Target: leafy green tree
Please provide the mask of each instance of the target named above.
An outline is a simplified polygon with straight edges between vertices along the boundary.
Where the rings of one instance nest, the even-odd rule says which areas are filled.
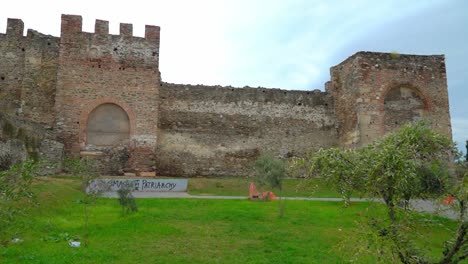
[[[446,242],[443,254],[443,258],[439,263],[447,264],[450,263],[457,263],[468,258],[468,212],[467,214],[468,206],[468,162],[462,162],[460,161],[456,163],[454,184],[450,192],[451,195],[443,202],[448,202],[453,201],[452,207],[458,212],[458,223],[456,235],[450,240]]]
[[[285,161],[273,157],[272,155],[264,154],[259,157],[256,161],[254,167],[256,172],[257,180],[260,184],[270,186],[270,187],[279,191],[279,195],[278,212],[279,217],[283,217],[283,208],[282,194],[283,188],[283,181],[286,175],[286,166]]]
[[[408,210],[401,209],[399,205],[408,205],[409,199],[420,198],[431,198],[446,197],[450,194],[455,196],[456,203],[459,214],[459,224],[454,241],[448,242],[442,258],[434,263],[457,263],[468,256],[467,236],[466,207],[467,198],[465,194],[467,190],[465,177],[450,177],[446,166],[454,150],[454,145],[449,139],[432,131],[424,122],[403,126],[399,131],[369,145],[363,148],[348,150],[336,149],[321,150],[298,163],[308,169],[309,175],[318,174],[334,185],[342,193],[344,199],[349,201],[351,193],[356,192],[371,198],[377,198],[384,202],[386,210],[386,218],[381,220],[381,216],[373,216],[368,219],[367,226],[372,235],[367,234],[374,243],[379,240],[376,256],[388,252],[387,259],[399,260],[403,263],[430,263],[413,242],[408,231],[411,225],[417,224],[413,213]]]
[[[364,173],[356,170],[353,174],[349,172],[355,169],[354,164],[358,162],[358,156],[356,156],[354,150],[344,150],[336,148],[331,148],[325,150],[321,149],[318,153],[320,154],[312,156],[311,159],[300,159],[295,161],[295,165],[291,168],[295,171],[297,167],[305,167],[309,177],[313,177],[322,176],[323,172],[327,172],[327,174],[324,178],[327,184],[335,187],[340,194],[344,201],[347,207],[350,203],[350,199],[353,193],[359,192],[362,196],[363,189],[358,188],[364,184],[366,179],[358,174]]]

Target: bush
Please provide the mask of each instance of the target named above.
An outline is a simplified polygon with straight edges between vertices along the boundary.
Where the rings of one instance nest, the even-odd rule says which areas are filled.
[[[138,211],[138,207],[135,199],[133,195],[132,196],[133,185],[127,182],[128,183],[123,185],[126,186],[122,188],[117,191],[119,198],[119,203],[122,209],[122,214],[124,215]]]

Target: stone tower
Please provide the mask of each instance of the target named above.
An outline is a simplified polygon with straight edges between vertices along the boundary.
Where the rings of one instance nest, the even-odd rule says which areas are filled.
[[[62,15],[59,59],[57,77],[57,89],[55,99],[55,110],[57,114],[55,126],[59,140],[64,141],[67,152],[84,154],[83,150],[106,148],[121,143],[130,146],[130,155],[131,167],[143,170],[147,170],[154,162],[153,158],[157,140],[157,134],[160,76],[158,62],[160,28],[155,26],[146,26],[145,38],[134,37],[131,24],[120,24],[120,35],[110,35],[108,21],[96,20],[94,33],[82,32],[82,16],[68,15]]]
[[[416,121],[422,119],[428,120],[436,131],[451,137],[451,127],[447,87],[445,61],[443,55],[403,55],[390,53],[358,52],[338,65],[331,68],[331,81],[326,84],[327,90],[333,94],[336,116],[338,121],[340,145],[347,147],[357,147],[365,145],[396,129],[408,121]]]

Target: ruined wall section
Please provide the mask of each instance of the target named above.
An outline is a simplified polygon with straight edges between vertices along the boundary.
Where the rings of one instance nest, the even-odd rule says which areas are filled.
[[[160,75],[158,67],[159,49],[159,27],[153,26],[146,26],[145,38],[136,37],[132,36],[132,24],[120,24],[120,35],[109,35],[108,21],[96,20],[95,33],[82,32],[82,16],[62,15],[61,39],[56,99],[56,112],[60,113],[57,119],[56,126],[59,137],[65,144],[67,150],[76,154],[86,146],[86,123],[89,115],[93,109],[104,103],[112,103],[120,106],[128,113],[131,125],[130,132],[131,145],[138,150],[134,156],[134,163],[142,162],[151,163],[147,160],[143,161],[156,146],[156,142],[158,115],[158,89],[160,85]],[[146,154],[137,155],[142,152]]]
[[[24,161],[28,158],[35,159],[39,159],[45,163],[38,164],[38,171],[39,175],[43,175],[54,174],[60,172],[63,152],[63,144],[54,140],[55,136],[53,132],[42,125],[22,117],[10,115],[0,112],[0,160],[9,164],[0,164],[4,167],[16,163]]]
[[[24,23],[18,19],[8,19],[6,34],[0,34],[0,107],[3,112],[20,116],[41,124],[52,126],[54,119],[54,104],[56,83],[56,79],[58,64],[59,38],[39,33],[33,30],[28,30],[27,37],[23,36]]]
[[[23,36],[24,24],[20,19],[14,19],[8,18],[7,25],[6,34],[0,34],[0,111],[12,114],[16,114],[21,104],[21,87],[24,74],[25,42],[25,37]]]
[[[195,86],[163,83],[160,92],[160,109],[158,154],[156,166],[161,175],[210,176],[245,176],[250,175],[253,161],[262,153],[285,156],[301,156],[311,149],[334,147],[338,144],[335,119],[333,109],[333,102],[328,94],[320,91],[290,91],[275,89],[253,88],[238,88],[214,86]]]
[[[24,68],[24,73],[21,90],[21,110],[24,117],[32,121],[51,127],[54,125],[55,117],[54,107],[55,101],[55,94],[57,83],[57,75],[59,51],[59,38],[52,36],[43,34],[33,30],[28,30],[26,38]]]
[[[407,120],[415,121],[419,119],[425,119],[430,122],[434,130],[451,137],[451,129],[444,55],[431,55],[427,56],[366,52],[359,52],[331,69],[331,81],[328,85],[328,89],[333,95],[335,103],[335,110],[339,124],[340,144],[349,147],[357,147],[365,145],[398,128]],[[411,117],[399,116],[405,113],[406,105],[420,100],[423,105],[420,111],[421,115]],[[390,107],[385,106],[389,103],[394,104]]]
[[[326,89],[333,97],[336,119],[337,117],[338,134],[340,146],[356,144],[359,137],[359,130],[357,129],[358,117],[355,107],[355,102],[360,96],[358,88],[358,81],[359,83],[358,72],[356,66],[357,63],[354,56],[352,56],[340,64],[330,69],[331,80],[326,83]]]

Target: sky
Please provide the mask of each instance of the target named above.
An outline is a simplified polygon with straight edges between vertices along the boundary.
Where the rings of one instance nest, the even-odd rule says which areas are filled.
[[[163,81],[173,83],[264,87],[301,90],[324,89],[324,83],[330,79],[329,68],[339,63],[358,51],[397,52],[403,54],[418,54],[422,55],[445,54],[446,61],[450,108],[454,142],[459,142],[459,150],[466,151],[465,145],[468,135],[468,1],[462,0],[326,0],[155,0],[149,1],[91,0],[25,0],[21,1],[6,1],[0,10],[0,34],[5,32],[7,18],[19,18],[24,21],[25,27],[56,36],[60,35],[60,14],[82,15],[83,19],[83,31],[94,32],[95,19],[110,21],[110,34],[118,34],[119,23],[132,23],[135,36],[144,36],[144,24],[161,26],[160,69]]]

